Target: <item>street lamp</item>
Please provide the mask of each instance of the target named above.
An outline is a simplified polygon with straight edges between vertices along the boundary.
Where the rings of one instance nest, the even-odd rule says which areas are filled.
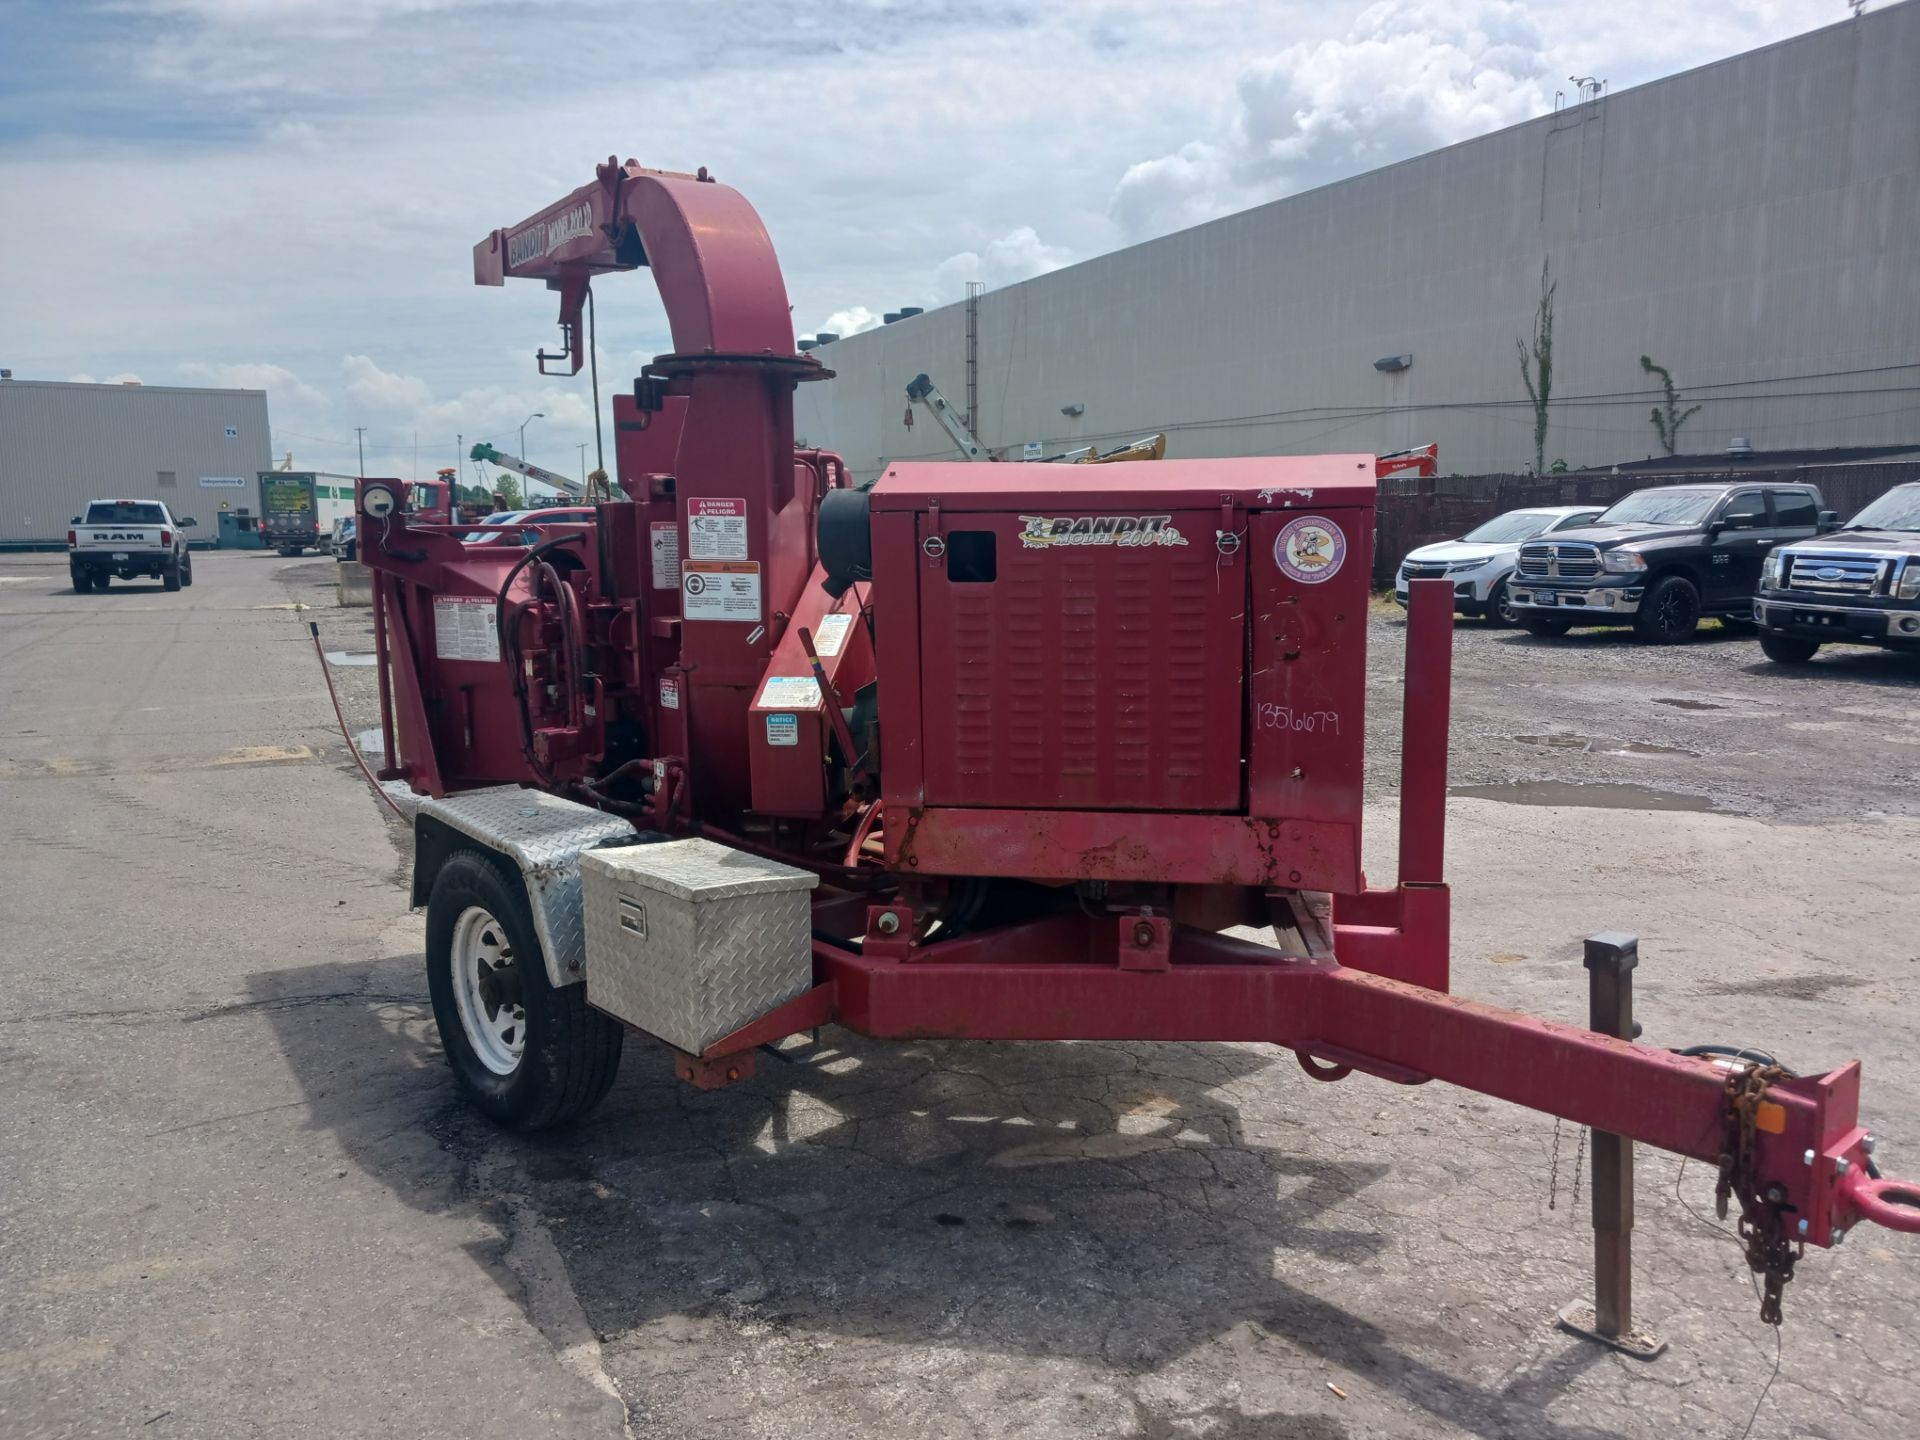
[[[544,418],[544,412],[534,412],[519,426],[519,440],[518,457],[524,462],[526,458],[525,432],[527,425],[536,419]],[[528,503],[532,504],[531,481],[530,475],[527,479],[527,486],[524,497]]]

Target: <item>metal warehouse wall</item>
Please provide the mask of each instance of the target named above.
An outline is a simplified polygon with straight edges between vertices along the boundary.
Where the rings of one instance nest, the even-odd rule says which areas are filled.
[[[257,510],[257,471],[270,468],[267,398],[264,391],[0,380],[0,544],[64,542],[69,522],[88,499],[103,497],[155,498],[166,502],[176,515],[196,518],[195,539],[215,539],[220,502]],[[204,487],[201,478],[242,478],[241,487]]]
[[[980,301],[980,439],[991,448],[1115,443],[1165,428],[1170,456],[1393,450],[1437,440],[1443,470],[1467,473],[1531,468],[1533,421],[1514,342],[1531,331],[1545,261],[1557,283],[1555,377],[1546,459],[1604,466],[1660,452],[1648,415],[1656,396],[1639,356],[1667,365],[1695,414],[1682,431],[1681,452],[1717,453],[1737,434],[1761,450],[1920,442],[1920,3],[1908,3],[1311,192],[1301,194],[988,294]],[[953,305],[815,351],[839,378],[799,388],[797,434],[842,452],[862,479],[888,459],[952,456],[944,435],[921,414],[903,429],[904,385],[924,369],[958,409],[965,406],[965,306]],[[1411,353],[1413,365],[1399,375],[1375,372],[1376,358]]]

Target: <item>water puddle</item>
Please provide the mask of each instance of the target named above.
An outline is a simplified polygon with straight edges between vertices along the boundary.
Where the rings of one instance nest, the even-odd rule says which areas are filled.
[[[1675,697],[1655,697],[1652,703],[1688,711],[1710,711],[1727,709],[1727,706],[1701,700]]]
[[[1660,756],[1698,758],[1698,752],[1678,747],[1568,733],[1539,735],[1521,735],[1512,737],[1521,743],[1593,754],[1629,756]]]
[[[1670,792],[1632,783],[1605,783],[1585,784],[1555,781],[1529,781],[1500,784],[1451,786],[1450,796],[1524,805],[1658,811],[1712,812],[1715,808],[1709,797]]]
[[[328,663],[335,666],[361,666],[370,667],[376,664],[376,655],[371,653],[335,651],[326,653],[325,657]]]

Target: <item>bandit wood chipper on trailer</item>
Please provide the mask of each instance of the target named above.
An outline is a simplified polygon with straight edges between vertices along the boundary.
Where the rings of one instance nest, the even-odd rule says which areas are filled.
[[[1856,1062],[1804,1077],[1741,1055],[1677,1053],[1634,1043],[1628,1013],[1606,1034],[1470,1003],[1449,993],[1449,893],[1442,873],[1452,608],[1444,580],[1410,587],[1397,883],[1376,887],[1361,871],[1365,667],[1376,455],[1177,460],[1119,467],[899,463],[857,488],[837,455],[794,445],[793,393],[831,373],[795,347],[783,278],[766,230],[744,197],[710,178],[609,161],[589,184],[475,247],[475,281],[539,280],[558,293],[564,346],[540,364],[578,373],[589,283],[601,274],[651,269],[674,342],[613,403],[619,495],[588,519],[477,544],[472,523],[431,523],[408,511],[400,481],[360,481],[361,558],[372,572],[388,795],[414,827],[413,902],[425,908],[433,1006],[452,1068],[473,1104],[507,1127],[544,1127],[576,1117],[605,1095],[629,1029],[667,1042],[685,1081],[713,1087],[749,1078],[761,1047],[832,1022],[877,1039],[1240,1041],[1287,1047],[1313,1080],[1445,1081],[1715,1166],[1774,1318],[1795,1258],[1863,1221],[1920,1232],[1920,1190],[1874,1172]],[[1589,941],[1596,994],[1630,984],[1631,943]]]

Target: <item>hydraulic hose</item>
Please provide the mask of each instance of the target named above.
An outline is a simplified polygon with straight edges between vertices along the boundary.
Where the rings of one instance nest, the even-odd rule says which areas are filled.
[[[389,794],[381,787],[365,761],[347,726],[331,674],[331,670],[321,646],[317,622],[308,622],[312,641],[342,736],[352,757],[376,795],[403,821],[408,818]]]

